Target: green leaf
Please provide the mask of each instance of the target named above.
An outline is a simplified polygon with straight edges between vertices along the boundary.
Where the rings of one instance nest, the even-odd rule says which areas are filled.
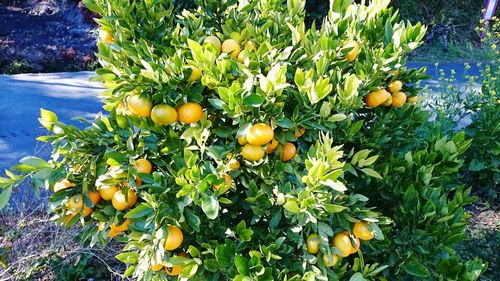
[[[403,265],[403,269],[409,274],[413,276],[424,278],[426,278],[430,276],[430,274],[428,270],[424,265],[419,262],[415,261],[411,261]]]
[[[236,232],[239,237],[239,240],[244,241],[250,241],[253,234],[253,231],[250,229],[246,228],[246,224],[245,221],[242,220],[237,226],[236,228]]]
[[[53,127],[53,124],[58,121],[57,115],[54,112],[40,108],[40,116],[42,117],[38,118],[38,119],[41,125],[48,129],[50,131],[52,131]]]
[[[206,196],[202,198],[202,200],[201,205],[202,209],[209,219],[213,219],[217,218],[218,214],[220,208],[219,203],[215,196],[211,195],[212,196]]]
[[[104,14],[103,10],[96,4],[94,0],[84,0],[82,1],[86,8],[95,13],[100,14]]]
[[[295,201],[288,201],[284,206],[284,208],[288,211],[292,213],[299,213],[300,211],[300,209],[297,202]]]
[[[49,163],[42,159],[37,157],[32,156],[28,156],[26,157],[25,157],[18,161],[20,162],[20,163],[28,165],[32,167],[40,169],[41,168],[45,168],[50,167]]]
[[[187,223],[196,231],[198,232],[200,231],[200,227],[201,221],[199,217],[191,210],[186,208],[184,210]]]
[[[366,174],[370,176],[378,179],[382,179],[381,175],[377,172],[374,170],[370,168],[364,168],[360,170],[362,171]]]
[[[243,256],[239,254],[235,256],[235,260],[234,260],[237,271],[241,274],[245,276],[248,276],[249,274],[248,264],[248,260],[243,257]]]
[[[231,262],[230,253],[228,249],[225,245],[218,245],[216,248],[215,252],[215,256],[218,264],[223,267],[229,267],[231,266]]]
[[[468,168],[470,172],[471,171],[480,171],[487,168],[487,166],[482,162],[476,159],[473,159],[470,163]]]
[[[276,119],[276,124],[281,127],[284,128],[290,129],[294,127],[293,123],[290,119],[286,118],[281,118],[277,120]]]
[[[137,262],[139,255],[138,253],[130,252],[122,252],[124,253],[117,254],[115,257],[115,258],[124,263],[132,263],[132,264]]]
[[[251,94],[253,95],[248,96],[243,99],[243,103],[248,106],[255,107],[259,107],[263,102],[264,104],[265,100],[262,96],[255,94]]]
[[[367,281],[367,279],[365,279],[362,273],[358,272],[351,276],[352,277],[348,280],[351,281]]]
[[[148,215],[152,213],[153,211],[153,209],[149,206],[146,204],[140,204],[140,205],[129,211],[125,216],[125,218],[132,218],[130,219],[140,218]]]
[[[197,42],[190,39],[188,39],[188,45],[192,53],[193,59],[198,62],[202,62],[204,61],[203,52],[203,47],[198,43]]]
[[[10,187],[4,190],[0,193],[0,210],[2,210],[8,204],[12,191],[12,187]]]
[[[347,209],[347,207],[339,205],[333,204],[324,204],[323,206],[327,212],[332,213],[336,213],[341,212],[346,209]]]

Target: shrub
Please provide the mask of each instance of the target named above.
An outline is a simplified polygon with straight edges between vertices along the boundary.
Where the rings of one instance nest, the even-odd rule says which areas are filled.
[[[87,0],[87,8],[103,16],[98,21],[101,27],[98,57],[102,66],[95,81],[102,81],[106,89],[102,95],[109,116],[100,113],[84,130],[59,122],[56,113],[42,109],[40,121],[52,134],[38,138],[54,146],[51,161],[26,156],[1,180],[0,208],[5,204],[14,186],[30,177],[35,189],[44,188],[54,191],[49,203],[56,221],[69,227],[78,224],[84,225],[83,239],[91,243],[105,245],[109,237],[124,242],[123,252],[115,257],[129,265],[124,275],[147,280],[164,280],[168,275],[197,280],[383,280],[389,279],[475,280],[485,268],[481,261],[461,262],[449,246],[461,240],[466,217],[462,207],[472,202],[469,190],[455,184],[456,174],[463,161],[459,158],[469,144],[462,133],[450,140],[443,138],[418,144],[418,128],[425,120],[427,114],[414,105],[418,89],[412,84],[423,77],[424,69],[412,70],[404,66],[406,54],[420,45],[426,27],[400,22],[386,0],[374,1],[368,5],[353,4],[348,0],[330,2],[328,15],[320,28],[304,26],[305,2],[300,0],[220,1],[199,1],[199,8],[176,13],[171,1]]]

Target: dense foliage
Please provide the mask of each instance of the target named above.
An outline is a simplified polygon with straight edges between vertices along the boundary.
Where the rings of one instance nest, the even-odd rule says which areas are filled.
[[[427,122],[428,114],[416,106],[418,90],[414,83],[423,78],[424,70],[407,69],[404,56],[420,45],[426,27],[401,22],[387,0],[372,1],[369,5],[353,4],[352,0],[331,1],[321,28],[305,26],[305,0],[199,1],[197,9],[177,11],[171,1],[86,0],[87,8],[103,16],[98,21],[101,28],[98,57],[102,66],[95,79],[107,88],[101,95],[109,115],[100,114],[83,130],[59,122],[55,113],[43,109],[40,121],[52,134],[38,138],[53,146],[52,160],[47,161],[34,157],[25,158],[1,179],[0,207],[4,207],[13,187],[30,177],[34,187],[55,191],[49,203],[55,220],[69,227],[79,223],[85,226],[83,237],[92,244],[105,245],[109,237],[124,242],[123,252],[116,257],[129,265],[125,275],[147,280],[164,280],[166,275],[199,280],[476,280],[486,266],[479,260],[462,262],[451,247],[462,239],[467,217],[462,207],[474,201],[469,189],[457,184],[457,173],[463,163],[462,155],[470,145],[463,132],[452,137],[422,137],[417,129]]]

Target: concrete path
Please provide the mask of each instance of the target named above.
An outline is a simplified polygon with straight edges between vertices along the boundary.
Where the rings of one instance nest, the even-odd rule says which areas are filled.
[[[100,102],[97,96],[101,89],[100,84],[89,82],[89,78],[93,76],[93,72],[77,72],[75,73],[25,74],[8,76],[0,74],[0,175],[3,175],[3,169],[7,168],[16,163],[18,159],[28,155],[48,155],[50,147],[43,147],[43,143],[36,142],[35,137],[47,133],[38,122],[39,112],[40,107],[56,112],[62,122],[77,124],[71,121],[71,117],[80,116],[91,118],[98,112],[102,111]],[[432,87],[436,85],[439,74],[438,69],[443,69],[448,77],[454,68],[458,82],[465,82],[464,75],[465,66],[461,63],[442,63],[437,67],[432,63],[409,63],[409,66],[415,68],[423,66],[427,66],[427,73],[434,78],[423,83]],[[479,69],[474,62],[468,73],[474,75],[479,75]]]
[[[47,155],[50,151],[50,147],[44,147],[44,143],[37,142],[36,137],[48,133],[38,122],[40,107],[56,112],[60,120],[66,123],[79,124],[71,119],[72,117],[81,116],[88,118],[93,118],[97,112],[102,110],[100,100],[96,97],[101,90],[100,84],[87,81],[95,74],[91,72],[76,72],[74,73],[25,74],[6,76],[8,75],[0,75],[0,176],[4,175],[3,170],[16,163],[21,158],[28,155]]]

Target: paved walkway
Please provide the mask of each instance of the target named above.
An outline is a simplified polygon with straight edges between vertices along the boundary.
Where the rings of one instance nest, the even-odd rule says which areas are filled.
[[[89,78],[93,76],[93,72],[77,72],[75,73],[62,73],[42,74],[0,75],[0,175],[3,175],[3,169],[7,168],[16,163],[18,159],[28,155],[48,155],[50,148],[34,140],[37,136],[45,134],[46,130],[42,128],[38,121],[40,107],[56,112],[63,122],[77,124],[79,123],[70,121],[72,117],[79,116],[90,118],[103,109],[97,95],[101,90],[100,84],[89,82]],[[448,76],[453,68],[457,71],[456,78],[463,82],[464,65],[459,63],[445,63],[436,68],[434,64],[416,63],[409,63],[410,67],[427,66],[427,73],[434,78],[423,83],[432,86],[436,84],[439,73],[438,69],[443,69]],[[479,71],[475,64],[471,64],[472,68],[469,70],[469,74],[478,75]]]
[[[93,72],[77,72],[72,73],[30,74],[10,75],[0,75],[0,176],[4,175],[3,170],[16,163],[21,158],[28,155],[46,155],[50,151],[50,147],[44,147],[44,143],[37,142],[36,137],[48,133],[38,122],[40,107],[56,112],[60,120],[66,123],[79,124],[70,119],[75,116],[81,116],[89,118],[94,117],[97,112],[101,111],[101,104],[97,96],[101,89],[99,83],[88,82],[89,78],[93,76]]]

